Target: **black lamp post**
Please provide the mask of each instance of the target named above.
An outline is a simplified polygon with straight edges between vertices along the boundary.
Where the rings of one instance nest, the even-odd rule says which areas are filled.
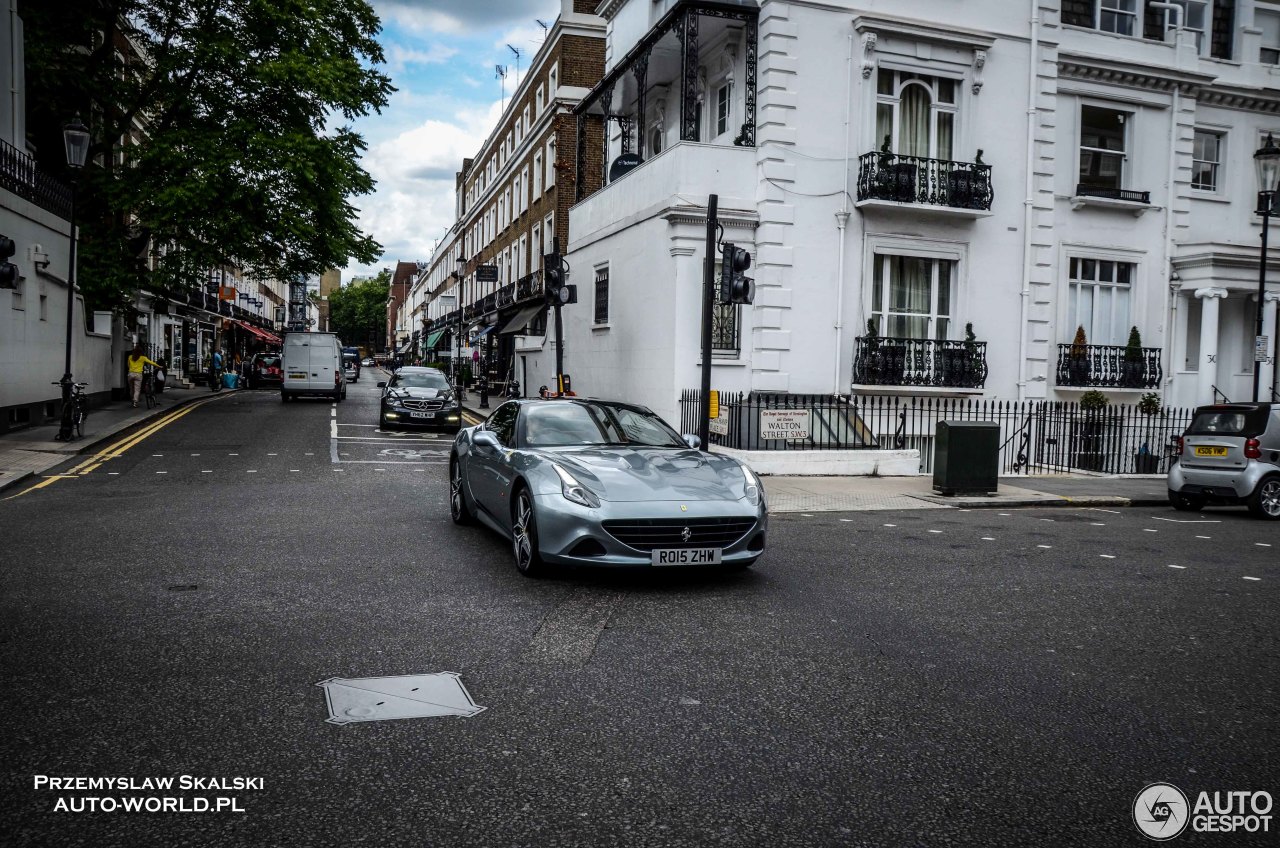
[[[465,401],[465,386],[462,377],[462,343],[465,322],[464,307],[464,290],[466,261],[461,252],[456,260],[455,273],[457,284],[457,303],[458,325],[455,342],[455,349],[456,353],[453,358],[454,374],[454,383],[459,402]]]
[[[62,393],[63,412],[59,431],[55,438],[58,442],[72,439],[73,429],[71,410],[73,381],[72,370],[73,317],[75,300],[75,278],[77,235],[76,226],[76,201],[78,176],[86,161],[90,140],[90,132],[77,115],[72,122],[64,126],[63,131],[67,164],[71,172],[71,201],[69,262],[67,283],[68,299],[66,317],[65,362],[64,373],[60,382]]]
[[[1265,300],[1269,220],[1276,208],[1277,192],[1280,188],[1280,149],[1269,132],[1263,146],[1255,152],[1254,157],[1259,186],[1257,212],[1262,216],[1261,255],[1257,300],[1255,347],[1263,344],[1263,320]],[[1260,374],[1262,363],[1259,353],[1255,351],[1253,387],[1253,401],[1258,402],[1260,394]]]

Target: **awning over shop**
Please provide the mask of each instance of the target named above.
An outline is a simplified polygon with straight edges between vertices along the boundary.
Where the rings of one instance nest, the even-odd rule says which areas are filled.
[[[547,307],[542,304],[538,304],[531,306],[527,306],[515,313],[511,319],[507,321],[499,331],[499,334],[510,334],[522,331],[534,317]]]
[[[487,325],[476,332],[475,337],[477,339],[487,335],[492,332],[496,325]]]
[[[231,321],[252,335],[267,343],[275,345],[281,345],[282,341],[279,337],[273,334],[242,321],[236,320]]]
[[[430,349],[436,347],[441,337],[447,330],[442,329],[434,332],[429,335],[426,341],[426,347]]]

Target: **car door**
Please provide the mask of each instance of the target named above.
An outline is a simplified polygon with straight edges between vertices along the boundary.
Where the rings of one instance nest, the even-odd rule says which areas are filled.
[[[519,405],[513,402],[507,402],[494,411],[482,427],[499,441],[500,448],[473,447],[469,458],[468,476],[472,493],[483,509],[491,514],[505,527],[509,521],[509,510],[502,484],[504,477],[502,467],[509,464],[507,457],[513,443],[514,427]]]

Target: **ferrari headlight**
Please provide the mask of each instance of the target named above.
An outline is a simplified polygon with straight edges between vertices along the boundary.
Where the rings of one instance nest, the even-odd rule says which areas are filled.
[[[562,482],[562,495],[569,501],[592,509],[600,507],[600,501],[597,495],[582,484],[568,472],[558,465],[553,465]]]
[[[764,496],[763,487],[758,477],[750,469],[745,466],[740,466],[745,480],[745,492],[744,497],[751,505],[759,505],[762,501]]]

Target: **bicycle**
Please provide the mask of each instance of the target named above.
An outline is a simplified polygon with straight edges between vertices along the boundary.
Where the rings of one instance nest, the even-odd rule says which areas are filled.
[[[155,394],[155,384],[154,367],[144,365],[141,392],[145,399],[147,408],[150,409],[155,407],[158,403]]]
[[[60,432],[56,438],[60,439],[62,431],[70,434],[74,433],[74,437],[83,437],[83,424],[88,414],[88,402],[83,390],[88,386],[88,382],[72,382],[71,401],[63,406]],[[52,385],[61,386],[65,384],[61,381],[53,381]]]

